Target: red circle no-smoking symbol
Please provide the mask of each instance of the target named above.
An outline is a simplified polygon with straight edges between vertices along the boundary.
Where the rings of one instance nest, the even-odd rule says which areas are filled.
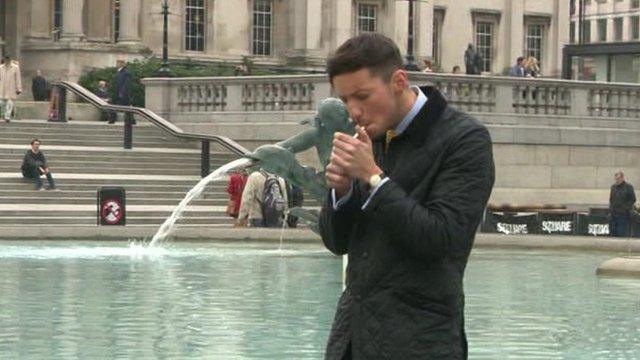
[[[108,224],[116,224],[120,222],[123,216],[122,207],[120,201],[116,199],[106,199],[102,201],[101,212],[101,216],[104,221]]]

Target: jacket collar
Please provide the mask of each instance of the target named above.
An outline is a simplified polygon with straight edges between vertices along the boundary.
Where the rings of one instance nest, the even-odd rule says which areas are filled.
[[[447,102],[441,93],[434,86],[427,86],[419,88],[424,93],[428,100],[415,117],[415,118],[403,133],[398,136],[398,138],[406,137],[409,140],[413,142],[422,143],[425,136],[431,126],[436,122],[437,122],[447,105]]]

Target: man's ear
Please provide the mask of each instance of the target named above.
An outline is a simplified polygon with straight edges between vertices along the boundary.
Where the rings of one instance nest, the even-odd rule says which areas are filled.
[[[408,76],[406,71],[402,69],[397,69],[392,73],[391,77],[390,84],[394,92],[401,92],[405,90],[409,85]]]

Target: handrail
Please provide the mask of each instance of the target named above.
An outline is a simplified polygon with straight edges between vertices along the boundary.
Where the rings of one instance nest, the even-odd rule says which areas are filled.
[[[69,90],[87,102],[101,110],[106,111],[113,111],[139,115],[164,131],[176,137],[191,140],[198,140],[202,142],[201,174],[203,177],[209,175],[209,161],[210,157],[209,150],[211,141],[216,142],[237,155],[244,156],[251,152],[231,139],[223,136],[201,134],[185,132],[179,127],[163,118],[149,109],[132,106],[113,105],[108,103],[87,89],[76,83],[68,81],[58,81],[53,84],[54,87],[59,87],[62,91],[60,92],[59,117],[66,120],[66,90]],[[132,149],[132,122],[125,118],[125,134],[124,149]]]

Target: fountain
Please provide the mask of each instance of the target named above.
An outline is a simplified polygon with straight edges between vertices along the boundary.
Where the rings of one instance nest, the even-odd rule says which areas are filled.
[[[320,102],[316,115],[311,119],[305,119],[301,123],[312,127],[286,140],[275,144],[263,145],[244,158],[233,161],[219,168],[204,178],[192,189],[188,193],[161,226],[150,242],[149,246],[156,246],[163,243],[172,232],[175,224],[192,200],[200,196],[208,184],[221,178],[232,170],[240,168],[259,167],[264,170],[282,177],[291,183],[308,191],[318,200],[324,201],[328,190],[324,177],[324,170],[318,171],[311,167],[301,165],[295,157],[296,153],[315,147],[323,170],[328,164],[331,153],[333,137],[335,132],[342,132],[352,135],[356,132],[353,124],[349,119],[348,111],[340,99],[328,98]],[[308,222],[312,230],[318,233],[318,213],[313,211],[300,208],[290,209],[290,213]]]

